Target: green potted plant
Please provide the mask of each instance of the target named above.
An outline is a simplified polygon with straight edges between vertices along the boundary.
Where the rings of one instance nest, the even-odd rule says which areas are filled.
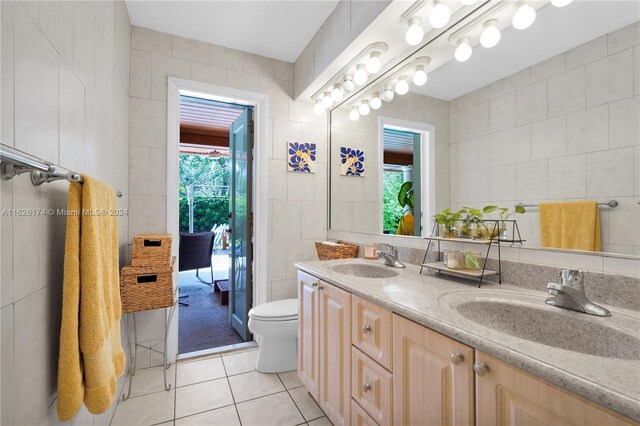
[[[442,231],[440,234],[446,238],[456,238],[456,231],[455,227],[456,221],[461,218],[461,214],[458,212],[452,212],[447,208],[442,211],[434,216],[435,221],[439,224]]]
[[[414,235],[414,217],[413,213],[414,205],[414,199],[413,182],[407,181],[402,184],[398,193],[398,201],[400,206],[404,208],[404,213],[401,219],[400,219],[397,231],[397,235]]]
[[[503,222],[509,219],[508,218],[515,214],[524,214],[526,211],[524,206],[520,205],[516,205],[513,212],[509,212],[510,209],[505,207],[498,208],[500,220],[497,235],[492,230],[491,235],[491,239],[498,237],[501,239],[507,239],[507,231],[506,224]]]
[[[468,222],[468,226],[470,235],[469,236],[474,239],[489,239],[489,233],[488,228],[483,221],[484,215],[495,211],[499,207],[490,205],[479,209],[468,207],[464,207],[463,209],[466,213],[465,221]]]

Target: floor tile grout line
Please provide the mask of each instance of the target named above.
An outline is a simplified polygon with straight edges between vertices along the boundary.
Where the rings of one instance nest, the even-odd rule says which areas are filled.
[[[224,371],[225,371],[225,377],[227,381],[232,398],[233,404],[235,409],[239,424],[242,426],[242,422],[237,405],[233,391],[231,387],[231,383],[230,383],[228,374],[227,373],[227,369],[223,357],[221,357],[222,362]]]
[[[173,421],[179,420],[183,419],[202,414],[218,410],[224,408],[226,408],[237,405],[234,403],[230,403],[232,404],[228,404],[213,408],[207,409],[203,411],[201,411],[178,417],[175,417]]]
[[[302,419],[304,420],[303,424],[307,422],[306,418],[302,412],[300,408],[293,397],[290,392],[287,388],[279,374],[277,374],[278,379],[279,379],[285,388],[286,391],[288,395],[294,404],[294,405],[300,414]]]

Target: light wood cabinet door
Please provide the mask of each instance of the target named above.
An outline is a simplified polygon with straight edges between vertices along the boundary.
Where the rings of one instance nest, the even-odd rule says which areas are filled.
[[[553,385],[506,364],[480,351],[476,351],[476,363],[488,365],[488,372],[476,375],[476,396],[477,424],[481,426],[508,425],[513,426],[552,425],[599,426],[638,425],[632,421],[616,414],[594,403],[567,392]]]
[[[385,369],[355,347],[353,347],[351,356],[352,364],[351,370],[352,378],[352,397],[379,425],[390,425],[393,423],[392,416],[392,375]]]
[[[376,304],[365,300],[356,296],[352,296],[352,343],[363,352],[389,370],[392,371],[392,312]]]
[[[334,426],[345,426],[350,424],[350,408],[351,402],[350,379],[350,363],[351,343],[350,314],[351,302],[349,293],[320,280],[319,290],[320,314],[320,359],[319,402],[320,406]]]
[[[318,400],[319,354],[319,299],[318,295],[319,279],[300,271],[298,273],[298,301],[299,305],[298,322],[298,376],[309,392],[314,399]]]
[[[367,413],[367,412],[354,401],[352,399],[351,412],[351,416],[352,420],[351,424],[354,426],[379,426]]]
[[[461,426],[474,424],[474,396],[473,349],[456,341],[394,314],[393,321],[393,408],[395,425],[452,425]]]

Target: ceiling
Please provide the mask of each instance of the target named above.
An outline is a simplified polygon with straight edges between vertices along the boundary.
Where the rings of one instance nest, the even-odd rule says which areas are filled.
[[[228,132],[232,124],[242,113],[245,109],[229,106],[219,102],[214,102],[196,98],[182,96],[180,102],[180,125],[216,130],[223,130]]]
[[[294,62],[338,3],[338,0],[254,1],[156,1],[125,0],[132,25],[138,26],[265,56],[289,62]]]
[[[557,8],[549,4],[537,10],[537,16],[533,25],[527,29],[519,31],[510,26],[503,31],[500,43],[489,50],[479,45],[474,46],[472,58],[462,64],[453,59],[454,46],[450,46],[450,61],[429,72],[429,81],[425,86],[419,87],[412,86],[412,91],[445,100],[451,100],[559,54],[637,21],[640,16],[640,1],[614,1],[610,0],[588,1],[575,1],[565,8]]]

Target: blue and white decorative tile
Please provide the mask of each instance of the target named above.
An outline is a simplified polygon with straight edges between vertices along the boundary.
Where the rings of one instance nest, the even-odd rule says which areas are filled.
[[[340,147],[341,165],[341,176],[364,176],[364,170],[365,152],[362,150],[346,147]]]
[[[315,173],[316,169],[316,158],[317,152],[315,143],[310,143],[288,142],[288,151],[287,155],[288,161],[288,171],[292,172]]]

